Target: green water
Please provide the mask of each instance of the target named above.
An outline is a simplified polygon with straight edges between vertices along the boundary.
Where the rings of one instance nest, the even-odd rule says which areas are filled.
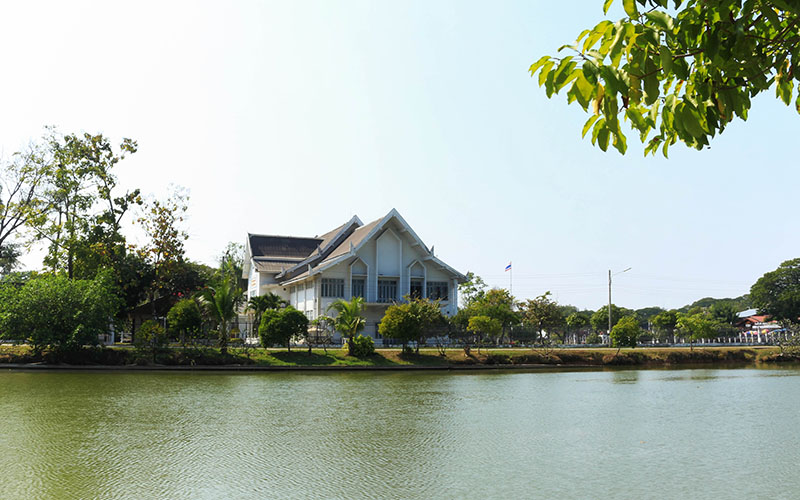
[[[232,498],[451,499],[600,498],[646,499],[800,498],[800,370],[707,370],[526,373],[256,373],[252,374],[0,372],[0,499],[211,499]]]

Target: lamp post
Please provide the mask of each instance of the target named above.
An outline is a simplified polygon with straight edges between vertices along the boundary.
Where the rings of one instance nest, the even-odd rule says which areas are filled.
[[[608,338],[609,347],[611,344],[611,339],[610,335],[612,327],[612,301],[611,294],[612,280],[612,276],[618,275],[628,271],[633,268],[629,267],[621,271],[612,274],[612,272],[609,268],[608,275],[608,333],[609,339]]]

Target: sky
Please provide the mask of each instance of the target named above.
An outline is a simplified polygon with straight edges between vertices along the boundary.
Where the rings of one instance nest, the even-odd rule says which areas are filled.
[[[624,307],[679,307],[705,296],[732,297],[744,294],[761,275],[798,254],[797,201],[799,115],[768,94],[755,99],[748,122],[736,121],[703,152],[673,145],[669,159],[642,156],[642,148],[631,134],[628,154],[604,153],[579,136],[586,114],[562,95],[549,100],[527,72],[529,65],[603,19],[602,2],[496,1],[369,1],[73,2],[6,2],[0,9],[0,52],[5,67],[0,84],[0,150],[5,157],[42,136],[46,124],[65,132],[102,133],[117,142],[126,136],[138,141],[139,151],[118,165],[119,186],[164,198],[173,184],[190,191],[187,257],[212,265],[228,241],[244,242],[247,233],[319,235],[357,215],[366,223],[396,208],[437,256],[461,272],[473,271],[493,286],[508,287],[522,300],[550,291],[559,302],[593,310],[608,302],[608,271],[631,270],[613,277],[613,302]],[[33,251],[23,261],[28,269],[41,267],[41,252]],[[623,16],[616,5],[608,14],[613,20]],[[511,261],[514,281],[504,268]]]

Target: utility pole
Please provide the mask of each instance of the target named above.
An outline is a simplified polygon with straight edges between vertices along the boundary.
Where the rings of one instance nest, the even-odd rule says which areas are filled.
[[[611,296],[612,276],[612,272],[609,268],[608,275],[608,337],[609,335],[608,343],[610,347],[612,343],[610,335],[612,327],[612,300]],[[631,270],[631,267],[629,267],[624,270],[614,274],[620,274]]]
[[[611,339],[610,335],[612,327],[612,300],[611,295],[612,277],[612,273],[609,268],[608,275],[608,343],[611,347]]]

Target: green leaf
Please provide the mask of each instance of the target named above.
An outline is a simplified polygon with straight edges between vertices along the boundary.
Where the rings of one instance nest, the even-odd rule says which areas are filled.
[[[582,133],[582,138],[585,138],[585,136],[591,127],[594,123],[596,121],[600,118],[600,115],[592,115],[586,122],[583,128]]]
[[[605,0],[604,2],[603,9],[603,13],[606,14],[607,14],[611,4],[612,4],[613,0]]]
[[[648,58],[645,65],[645,69],[647,76],[644,77],[642,81],[645,94],[645,104],[649,106],[653,104],[659,97],[659,81],[657,75],[655,64],[651,58]]]
[[[671,52],[667,46],[661,46],[659,50],[660,57],[661,61],[661,65],[665,74],[670,74],[672,71],[672,67],[673,57]]]
[[[658,27],[668,31],[672,32],[674,28],[674,22],[671,16],[663,12],[659,11],[646,12],[645,15],[651,23]]]
[[[636,129],[643,132],[649,128],[648,124],[638,109],[634,107],[629,107],[626,111],[626,115]]]
[[[550,60],[550,56],[543,56],[538,60],[530,66],[529,71],[531,74],[531,76],[534,76],[535,72],[539,69]]]
[[[571,56],[568,56],[563,59],[554,73],[553,80],[553,89],[556,93],[573,78],[578,75],[573,75],[573,71],[576,65]]]
[[[593,129],[592,136],[591,140],[593,145],[595,144],[598,138],[600,131],[606,129],[605,124],[605,118],[601,117],[595,124]]]
[[[800,113],[800,83],[798,83],[798,95],[795,104],[797,112]]]
[[[578,69],[573,71],[578,74],[571,90],[584,110],[587,110],[591,99],[594,88],[587,80],[584,76],[582,70]]]
[[[705,132],[703,131],[697,111],[688,105],[685,105],[680,108],[678,119],[680,119],[686,131],[692,136],[696,138],[703,137],[705,136]]]
[[[548,76],[551,72],[554,65],[554,61],[550,60],[543,65],[539,76],[538,83],[540,87],[544,85]]]
[[[605,126],[599,131],[597,139],[598,145],[603,152],[607,151],[609,140],[609,129]]]
[[[623,7],[627,15],[631,18],[638,17],[638,11],[635,4],[635,0],[623,0]]]
[[[624,155],[627,149],[627,144],[626,139],[623,133],[618,130],[614,135],[613,145],[620,153]]]

